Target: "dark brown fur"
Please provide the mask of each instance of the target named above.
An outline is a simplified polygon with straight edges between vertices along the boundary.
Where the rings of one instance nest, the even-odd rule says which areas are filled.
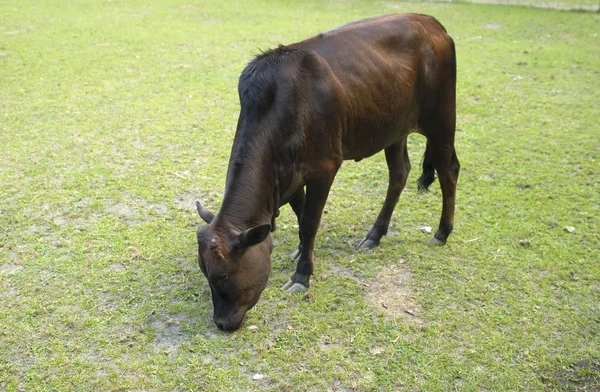
[[[442,25],[431,16],[412,14],[383,16],[350,23],[301,42],[267,51],[248,64],[239,79],[240,114],[230,159],[223,202],[216,217],[200,207],[201,217],[211,225],[199,228],[198,235],[200,265],[209,281],[215,305],[215,321],[221,329],[238,329],[246,311],[257,302],[269,276],[271,243],[268,229],[273,229],[280,206],[289,203],[298,217],[300,242],[297,269],[291,280],[298,287],[308,287],[313,268],[314,241],[331,184],[344,159],[360,161],[384,149],[390,175],[387,195],[382,210],[360,247],[375,247],[387,231],[390,218],[410,171],[406,142],[409,132],[419,132],[428,139],[419,186],[425,190],[434,180],[434,168],[439,178],[443,195],[443,207],[439,228],[431,242],[444,244],[453,227],[455,191],[460,166],[454,149],[456,64],[454,44]],[[223,259],[210,252],[207,239],[216,238]]]

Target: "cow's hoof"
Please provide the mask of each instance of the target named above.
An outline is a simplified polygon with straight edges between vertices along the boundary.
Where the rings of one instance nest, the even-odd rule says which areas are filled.
[[[307,287],[300,283],[296,283],[292,282],[292,280],[287,281],[282,287],[282,289],[291,294],[304,292],[308,290],[308,287]]]
[[[441,246],[445,245],[445,242],[443,242],[435,237],[434,237],[427,241],[427,245],[436,246]]]
[[[301,254],[301,250],[299,249],[297,249],[291,253],[290,256],[292,260],[298,260]]]
[[[371,249],[376,247],[377,245],[378,247],[378,243],[370,239],[366,238],[362,240],[358,247],[358,249]]]

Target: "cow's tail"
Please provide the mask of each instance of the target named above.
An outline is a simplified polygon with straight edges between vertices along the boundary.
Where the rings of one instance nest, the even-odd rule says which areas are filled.
[[[433,163],[433,159],[431,147],[429,142],[427,142],[422,162],[422,173],[417,181],[418,187],[418,191],[421,193],[427,192],[430,185],[434,182],[435,178],[435,172]]]

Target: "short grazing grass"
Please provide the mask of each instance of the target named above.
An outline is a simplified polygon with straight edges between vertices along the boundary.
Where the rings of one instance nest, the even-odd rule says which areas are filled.
[[[597,390],[600,386],[600,233],[600,126],[600,49],[599,15],[491,5],[382,2],[253,2],[243,7],[232,1],[4,1],[0,5],[0,390],[7,390],[420,390]],[[429,195],[418,195],[414,186],[424,142],[418,135],[409,138],[413,172],[393,218],[391,230],[378,249],[365,254],[352,250],[373,222],[384,198],[387,170],[382,156],[345,164],[335,182],[317,240],[316,273],[308,296],[289,296],[278,288],[295,269],[287,255],[296,246],[296,224],[289,208],[282,209],[270,285],[244,325],[258,325],[258,332],[219,333],[210,320],[211,306],[207,287],[196,265],[194,199],[199,198],[212,209],[218,209],[224,184],[226,163],[238,113],[236,78],[254,53],[278,44],[292,42],[349,21],[381,13],[414,11],[436,15],[456,39],[459,62],[457,151],[462,164],[455,231],[445,248],[427,248],[421,226],[437,226],[441,204],[437,182]],[[399,297],[410,314],[389,312]]]

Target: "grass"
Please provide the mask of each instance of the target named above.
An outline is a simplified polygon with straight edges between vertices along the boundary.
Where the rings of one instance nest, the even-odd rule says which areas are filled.
[[[192,4],[181,1],[5,1],[0,6],[0,390],[423,390],[597,390],[600,386],[600,272],[599,261],[600,61],[597,14],[487,5],[378,2],[255,2],[247,9],[227,0]],[[258,325],[258,332],[220,333],[211,322],[210,294],[196,264],[194,199],[199,198],[213,210],[218,209],[238,110],[236,83],[243,66],[261,49],[293,42],[345,22],[377,14],[414,11],[436,15],[456,39],[459,63],[457,151],[462,164],[455,231],[445,248],[427,248],[420,226],[437,226],[442,200],[437,182],[429,195],[417,195],[415,183],[424,140],[411,135],[409,148],[414,170],[393,218],[391,230],[378,249],[366,254],[352,249],[366,233],[384,200],[387,170],[382,156],[344,165],[335,182],[317,240],[316,273],[308,296],[290,296],[278,289],[295,269],[288,256],[296,244],[297,228],[290,208],[282,208],[270,284],[244,325]],[[390,312],[397,298],[406,299],[405,311]]]

